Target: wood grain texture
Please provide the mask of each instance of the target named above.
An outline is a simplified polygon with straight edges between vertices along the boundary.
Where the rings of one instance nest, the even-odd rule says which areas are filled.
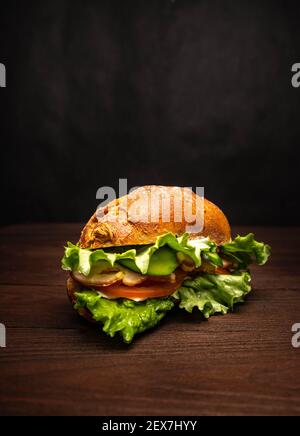
[[[5,415],[19,414],[100,415],[200,415],[247,414],[300,415],[300,350],[291,347],[291,325],[300,321],[300,270],[299,266],[300,244],[300,228],[238,228],[233,231],[243,233],[253,230],[258,238],[271,244],[273,250],[270,262],[265,266],[252,268],[254,290],[245,304],[238,307],[233,314],[212,317],[209,321],[201,321],[197,313],[190,315],[178,310],[168,315],[158,328],[141,336],[130,346],[123,345],[119,339],[111,340],[99,331],[99,327],[91,325],[78,317],[72,310],[65,291],[66,274],[59,269],[65,240],[77,241],[82,226],[77,224],[14,225],[0,229],[0,321],[7,326],[7,348],[0,349],[0,414]]]

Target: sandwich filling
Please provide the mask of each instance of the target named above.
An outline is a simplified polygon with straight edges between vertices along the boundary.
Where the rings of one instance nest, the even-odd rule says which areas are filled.
[[[232,242],[218,246],[207,238],[190,239],[187,233],[178,237],[170,232],[157,238],[154,244],[145,246],[117,247],[92,250],[68,243],[62,262],[62,268],[69,271],[77,290],[74,295],[76,302],[75,307],[78,311],[87,310],[94,320],[103,324],[103,330],[112,337],[118,332],[126,343],[131,342],[135,334],[155,326],[175,304],[189,312],[196,308],[207,318],[216,313],[224,314],[233,308],[234,304],[242,302],[251,289],[250,282],[249,265],[254,262],[261,266],[266,262],[270,253],[270,247],[263,243],[255,241],[253,234],[236,237]]]

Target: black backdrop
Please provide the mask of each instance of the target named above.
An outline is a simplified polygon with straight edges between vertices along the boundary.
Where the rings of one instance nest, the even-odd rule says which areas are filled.
[[[104,184],[117,187],[119,177],[126,177],[130,186],[145,184],[169,184],[205,187],[207,197],[221,206],[233,223],[254,224],[298,224],[298,201],[300,89],[291,87],[291,65],[300,61],[300,1],[219,1],[211,0],[85,1],[51,0],[45,1],[9,2],[8,7],[1,6],[0,31],[0,61],[7,67],[7,88],[0,88],[1,118],[1,150],[2,224],[31,221],[69,221],[86,220],[98,203],[95,197],[96,189]]]

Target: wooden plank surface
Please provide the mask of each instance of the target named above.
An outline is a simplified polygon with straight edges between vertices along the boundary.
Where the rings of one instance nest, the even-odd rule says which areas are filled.
[[[300,228],[235,228],[234,232],[245,233],[252,229],[258,238],[271,244],[273,250],[271,260],[266,266],[252,268],[254,290],[245,304],[240,306],[230,315],[213,317],[208,321],[201,321],[196,313],[192,315],[176,310],[168,315],[158,328],[141,336],[130,346],[122,344],[120,340],[107,338],[98,328],[82,320],[73,312],[65,292],[65,273],[59,269],[65,240],[76,242],[81,226],[77,224],[42,224],[10,226],[0,229],[0,321],[7,326],[7,348],[0,348],[0,414],[9,415],[13,414],[160,415],[257,414],[300,414],[300,350],[291,346],[291,328],[294,323],[300,323]]]

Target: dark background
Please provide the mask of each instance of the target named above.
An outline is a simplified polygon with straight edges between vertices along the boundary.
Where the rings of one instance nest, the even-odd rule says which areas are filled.
[[[106,1],[51,1],[9,2],[9,6],[1,6],[0,31],[0,61],[7,67],[7,88],[0,88],[1,175],[2,201],[1,224],[34,221],[83,221],[89,217],[99,202],[95,197],[97,188],[103,185],[118,186],[118,178],[126,177],[130,186],[145,184],[168,184],[205,187],[207,197],[221,206],[232,222],[242,224],[292,225],[299,223],[298,194],[300,115],[300,90],[291,87],[291,65],[300,61],[300,1],[216,1],[212,0]]]

